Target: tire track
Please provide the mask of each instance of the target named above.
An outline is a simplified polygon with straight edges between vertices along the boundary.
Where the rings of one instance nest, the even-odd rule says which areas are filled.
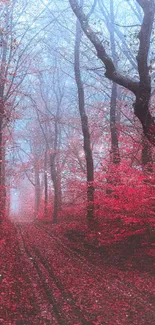
[[[76,315],[76,318],[75,320],[77,325],[81,324],[82,325],[92,325],[94,324],[86,319],[90,316],[89,315],[85,316],[83,312],[77,305],[76,307],[76,302],[71,293],[65,289],[63,285],[60,280],[56,277],[52,269],[52,267],[47,261],[41,254],[38,248],[34,246],[31,246],[32,252],[27,247],[27,245],[22,232],[22,226],[17,225],[19,226],[18,227],[23,244],[24,249],[27,255],[32,262],[37,272],[40,279],[48,300],[50,304],[52,304],[55,315],[59,325],[62,325],[73,324],[73,319]],[[58,302],[54,296],[51,292],[51,288],[49,287],[49,283],[47,284],[42,271],[39,265],[39,262],[50,276],[50,280],[53,282],[60,292],[65,302],[72,308],[71,312],[73,317],[70,322],[70,321],[66,316],[62,310],[60,310],[61,307]]]
[[[151,308],[154,312],[155,314],[155,306],[154,299],[153,295],[149,294],[145,294],[138,289],[135,285],[128,283],[125,281],[119,278],[119,277],[118,273],[116,277],[115,275],[115,284],[117,289],[120,289],[124,291],[124,295],[129,297],[129,295],[133,297],[131,298],[136,298],[143,306],[147,305],[149,302],[149,304]],[[94,268],[96,274],[96,271],[101,272],[101,270],[95,262],[90,259],[88,255],[75,248],[71,248],[64,244],[61,239],[55,236],[47,231],[43,225],[42,227],[38,225],[37,224],[36,228],[45,233],[59,244],[60,248],[62,248],[66,255],[70,256],[74,259],[78,258],[83,265],[87,265],[87,266],[90,270],[92,273],[92,265]],[[104,272],[104,279],[102,276],[102,279],[99,275],[95,277],[99,282],[100,283],[105,280],[109,282],[106,272]],[[110,279],[110,275],[108,275],[109,277]],[[129,292],[129,294],[125,293]],[[113,278],[114,280],[114,275]]]

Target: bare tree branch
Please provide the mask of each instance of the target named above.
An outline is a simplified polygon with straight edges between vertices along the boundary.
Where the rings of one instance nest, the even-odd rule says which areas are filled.
[[[123,75],[117,71],[115,66],[112,60],[106,51],[103,44],[94,31],[93,31],[88,22],[87,17],[83,12],[81,8],[78,4],[76,0],[69,0],[72,9],[75,14],[79,20],[82,28],[84,32],[96,49],[98,58],[104,63],[106,69],[105,76],[109,79],[126,88],[133,92],[135,95],[138,89],[138,82],[131,79],[126,76]]]
[[[88,14],[87,15],[87,19],[89,19],[89,18],[92,14],[94,11],[97,4],[97,0],[94,0],[94,2]]]
[[[89,39],[96,49],[98,58],[100,58],[104,64],[106,69],[105,76],[109,79],[133,92],[136,96],[136,100],[134,104],[134,112],[140,121],[142,125],[144,134],[151,143],[155,146],[155,122],[153,117],[150,112],[149,107],[150,100],[151,96],[151,79],[149,73],[148,61],[148,57],[150,45],[150,41],[154,18],[155,10],[155,0],[136,0],[138,5],[142,8],[144,14],[143,19],[138,37],[140,42],[138,53],[137,57],[136,57],[138,65],[138,72],[140,81],[136,81],[131,79],[124,75],[120,74],[116,68],[114,63],[106,51],[104,46],[96,34],[92,29],[88,23],[88,20],[81,7],[78,5],[77,0],[69,0],[72,9],[75,14],[79,20],[82,28],[85,34]]]

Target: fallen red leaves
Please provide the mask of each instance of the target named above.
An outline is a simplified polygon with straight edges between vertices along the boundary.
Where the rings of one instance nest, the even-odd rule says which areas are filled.
[[[152,239],[154,234],[149,234],[146,228],[132,229],[128,225],[118,226],[117,222],[108,221],[100,224],[100,230],[89,230],[86,225],[77,223],[53,227],[48,225],[38,228],[34,225],[26,225],[19,228],[7,223],[2,225],[1,255],[3,259],[1,277],[2,290],[1,301],[1,324],[8,325],[36,325],[55,324],[74,325],[92,324],[100,325],[131,324],[152,325],[155,318],[155,308],[154,304],[155,292],[155,281],[153,273],[154,264],[148,253],[149,249],[153,251]]]

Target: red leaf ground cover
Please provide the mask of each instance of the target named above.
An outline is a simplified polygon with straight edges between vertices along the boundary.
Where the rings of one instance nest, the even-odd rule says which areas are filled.
[[[3,223],[2,227],[1,248],[2,265],[1,272],[1,313],[0,324],[11,325],[25,325],[29,324],[40,325],[54,325],[58,324],[63,325],[102,325],[106,324],[111,325],[119,324],[124,325],[132,324],[153,325],[155,317],[155,296],[154,233],[153,228],[123,225],[117,220],[102,221],[102,224],[98,225],[99,229],[89,229],[84,222],[64,223],[57,226],[40,223],[36,224],[14,225],[10,223]]]

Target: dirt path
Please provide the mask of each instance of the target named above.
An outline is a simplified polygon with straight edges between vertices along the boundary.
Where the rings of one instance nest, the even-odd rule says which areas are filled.
[[[155,325],[155,306],[154,295],[147,285],[149,279],[146,279],[146,286],[145,288],[145,280],[143,286],[139,283],[141,279],[145,279],[146,274],[141,276],[137,273],[137,282],[132,279],[136,273],[121,271],[115,267],[100,262],[100,258],[97,254],[93,256],[87,251],[83,249],[75,251],[75,247],[64,239],[56,236],[49,230],[33,225],[19,225],[12,229],[10,235],[8,229],[8,237],[14,244],[12,248],[9,241],[6,241],[5,252],[5,263],[13,266],[9,269],[3,268],[2,273],[4,274],[2,282],[3,296],[7,305],[5,312],[3,307],[2,319],[0,317],[0,324],[11,325],[47,325],[105,325],[103,324],[113,325],[117,324],[124,325]],[[4,290],[5,284],[7,284],[8,290]],[[6,276],[10,273],[10,278]]]

